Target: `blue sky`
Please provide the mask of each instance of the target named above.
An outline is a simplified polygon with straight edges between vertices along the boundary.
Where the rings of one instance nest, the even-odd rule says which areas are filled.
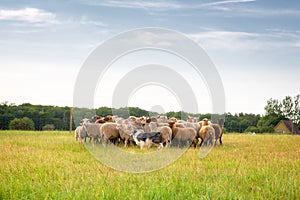
[[[151,27],[160,27],[178,31],[186,35],[203,47],[215,64],[223,81],[226,98],[226,111],[234,113],[239,112],[264,113],[263,108],[267,99],[272,98],[282,99],[286,95],[294,96],[300,92],[300,2],[296,0],[222,0],[186,1],[104,1],[89,0],[59,1],[24,1],[0,0],[0,48],[1,70],[0,79],[1,89],[0,102],[7,101],[18,104],[26,102],[35,104],[66,105],[71,106],[73,101],[73,93],[76,77],[83,62],[94,49],[105,40],[117,34],[134,28]],[[143,107],[140,102],[142,98],[138,97],[139,101],[137,105]],[[210,112],[203,107],[200,111]]]

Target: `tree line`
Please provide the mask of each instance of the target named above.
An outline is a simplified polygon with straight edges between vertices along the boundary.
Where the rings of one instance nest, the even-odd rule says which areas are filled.
[[[282,100],[272,99],[267,100],[265,108],[265,114],[261,115],[248,113],[236,113],[238,114],[225,113],[221,115],[213,115],[209,113],[205,114],[201,114],[189,113],[181,111],[176,112],[172,111],[160,115],[165,115],[170,118],[173,117],[186,120],[188,116],[197,117],[199,121],[204,118],[213,119],[214,124],[220,118],[225,120],[224,127],[225,132],[236,132],[240,133],[244,132],[269,133],[274,132],[274,126],[281,120],[291,120],[300,127],[300,95],[294,97],[288,96]],[[35,105],[25,103],[20,105],[10,104],[7,102],[0,103],[0,130],[6,130],[10,129],[25,130],[69,130],[70,126],[70,117],[71,107],[66,107]],[[120,117],[127,118],[130,116],[157,116],[159,113],[149,111],[136,107],[115,108],[101,107],[96,109],[80,108],[73,108],[73,113],[72,128],[74,129],[77,124],[78,126],[78,119],[88,118],[92,118],[95,114],[100,116],[117,115]]]

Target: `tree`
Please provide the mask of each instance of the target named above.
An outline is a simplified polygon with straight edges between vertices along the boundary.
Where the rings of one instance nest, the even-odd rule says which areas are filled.
[[[288,96],[286,96],[284,100],[283,98],[282,104],[283,108],[283,114],[286,118],[291,119],[293,119],[294,115],[293,104],[294,106],[293,102],[292,97]]]
[[[13,119],[9,124],[9,129],[12,130],[34,130],[34,124],[33,120],[27,117],[24,117],[20,119],[18,118]]]
[[[97,109],[96,110],[96,114],[99,116],[103,116],[104,117],[108,115],[113,115],[112,110],[111,108],[105,107],[101,107]]]
[[[242,119],[239,124],[240,130],[240,132],[244,132],[250,125],[251,127],[251,122],[250,121],[246,119]]]
[[[266,113],[266,115],[274,115],[272,114],[278,115],[282,115],[282,103],[277,100],[278,99],[274,99],[270,98],[272,99],[267,100],[267,104],[264,109],[265,109]]]
[[[294,114],[293,112],[294,116],[294,123],[298,124],[299,126],[300,124],[300,95],[296,95],[294,98]]]

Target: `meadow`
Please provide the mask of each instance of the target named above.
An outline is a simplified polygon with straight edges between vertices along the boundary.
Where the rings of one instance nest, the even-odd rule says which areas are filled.
[[[172,164],[162,169],[149,173],[134,174],[117,171],[107,167],[95,159],[82,144],[75,141],[73,134],[61,131],[46,131],[42,132],[28,131],[0,131],[0,199],[300,199],[300,136],[263,134],[259,135],[237,134],[224,134],[223,139],[223,146],[218,145],[204,158],[199,158],[199,149],[190,148],[177,160]],[[130,147],[132,151],[138,151],[138,147]]]

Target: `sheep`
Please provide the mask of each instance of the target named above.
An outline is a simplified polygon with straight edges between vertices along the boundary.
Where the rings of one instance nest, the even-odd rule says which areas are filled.
[[[169,122],[169,127],[171,128],[172,132],[172,134],[173,142],[179,146],[180,147],[187,145],[185,144],[190,145],[193,140],[194,140],[196,136],[196,132],[194,128],[189,128],[191,127],[185,128],[180,128],[176,126],[175,122]]]
[[[75,129],[75,140],[78,141],[80,132],[80,129],[83,127],[79,126]]]
[[[151,132],[154,127],[150,126],[151,121],[151,119],[146,119],[148,120],[144,120],[142,123],[143,128],[144,132]],[[154,123],[151,124],[152,126],[153,124]]]
[[[222,139],[223,131],[220,125],[218,124],[212,124],[213,129],[214,127],[215,133],[215,145],[216,143],[216,142],[219,138],[220,145],[222,145]]]
[[[115,122],[115,118],[113,116],[109,115],[105,117],[104,116],[104,120],[107,122],[113,122],[114,123]]]
[[[184,123],[180,122],[180,123],[177,122],[175,123],[176,127],[181,128],[186,128],[186,125]]]
[[[201,139],[200,146],[202,146],[202,144],[207,145],[214,145],[215,143],[215,130],[212,125],[210,121],[206,118],[199,122],[199,126],[201,127],[196,138],[200,138]],[[195,148],[197,144],[198,143],[195,144]]]
[[[109,140],[113,141],[114,145],[115,144],[117,140],[118,140],[120,136],[119,131],[117,128],[117,124],[116,123],[106,122],[108,123],[104,123],[100,128],[100,132],[102,143],[103,146],[105,147]]]
[[[123,122],[119,122],[116,127],[116,128],[119,132],[120,137],[124,142],[124,147],[127,147],[128,140],[130,142],[134,141],[133,138],[133,133],[132,135],[133,128],[129,122],[127,121]]]
[[[215,131],[213,127],[209,125],[207,126],[202,126],[199,132],[199,136],[201,140],[200,145],[201,146],[203,145],[201,144],[208,145],[214,145],[215,141]]]
[[[84,142],[86,142],[86,137],[88,137],[87,133],[86,132],[83,127],[84,126],[78,126],[75,130],[75,137],[76,141],[80,140],[78,141],[82,142],[84,138]]]
[[[194,128],[197,133],[198,133],[199,129],[200,131],[200,127],[199,123],[195,123],[187,122],[185,123],[185,127],[189,127]]]
[[[108,122],[116,122],[117,117],[108,115],[109,116],[103,117],[101,117],[97,116],[92,119],[96,118],[95,122],[97,123],[101,123],[102,124]]]
[[[101,124],[89,122],[91,121],[89,120],[84,119],[83,122],[83,128],[86,132],[88,136],[89,137],[90,137],[93,142],[94,145],[97,141],[98,143],[98,139],[100,139],[100,130]]]
[[[152,131],[157,131],[161,133],[162,135],[162,143],[165,143],[165,147],[169,147],[170,143],[171,145],[172,133],[172,129],[170,127],[166,126],[160,126],[162,127],[158,127]]]
[[[164,143],[166,148],[167,147],[168,147],[171,141],[172,137],[172,131],[170,127],[163,125],[165,124],[160,124],[163,126],[158,126],[161,125],[156,122],[152,122],[150,118],[147,118],[146,120],[143,128],[144,132],[160,132],[162,135],[162,143]]]
[[[158,116],[157,118],[157,122],[160,123],[167,123],[168,121],[168,120],[167,116]]]
[[[197,119],[199,118],[195,117],[188,116],[187,118],[187,122],[194,123],[195,123],[199,120]]]

